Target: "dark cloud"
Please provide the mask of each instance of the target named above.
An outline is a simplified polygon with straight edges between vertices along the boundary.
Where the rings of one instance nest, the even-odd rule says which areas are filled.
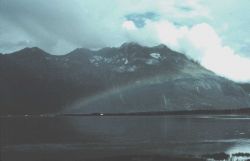
[[[19,48],[25,47],[25,45],[33,46],[37,46],[44,49],[49,52],[57,54],[66,53],[78,47],[97,48],[108,46],[117,46],[126,41],[138,41],[143,40],[142,43],[144,43],[146,38],[150,43],[156,40],[150,40],[150,36],[146,37],[144,35],[139,38],[139,33],[136,35],[132,35],[122,28],[123,22],[127,20],[133,21],[137,28],[143,28],[147,20],[152,21],[157,21],[166,15],[170,15],[175,18],[176,10],[175,2],[171,0],[167,2],[164,0],[160,0],[156,2],[153,0],[140,0],[135,2],[132,0],[106,0],[105,3],[98,0],[13,0],[0,0],[0,21],[5,23],[0,23],[0,28],[2,32],[3,36],[0,37],[0,44],[3,47],[0,52],[5,51],[10,52]],[[16,45],[19,41],[29,42],[29,44]],[[185,3],[187,8],[190,5]],[[2,31],[7,30],[6,33]]]
[[[90,3],[84,3],[80,1],[76,0],[68,1],[55,0],[51,1],[46,0],[42,1],[38,0],[2,0],[0,4],[0,20],[4,20],[10,25],[16,26],[15,32],[19,31],[19,34],[25,34],[25,41],[29,41],[34,42],[34,46],[35,45],[48,50],[53,51],[55,47],[62,43],[69,46],[73,47],[88,47],[93,48],[107,45],[102,39],[106,39],[106,35],[101,32],[109,32],[107,22],[104,23],[105,13],[91,5]],[[11,42],[10,42],[8,44],[16,44]],[[2,43],[2,47],[5,43]],[[7,46],[11,48],[11,45]],[[102,37],[103,34],[105,37]]]
[[[137,28],[143,28],[147,20],[152,21],[157,21],[166,15],[171,15],[171,17],[175,17],[175,1],[171,0],[168,1],[162,0],[157,1],[157,3],[153,0],[140,0],[136,1],[130,0],[105,0],[105,2],[97,0],[15,0],[0,0],[0,21],[5,23],[0,23],[0,33],[7,29],[0,38],[0,45],[9,44],[0,50],[3,51],[10,52],[18,48],[25,47],[26,44],[20,45],[16,45],[20,41],[28,41],[30,46],[37,46],[50,52],[58,54],[65,53],[78,47],[97,48],[108,46],[117,46],[126,41],[139,41],[139,36],[137,35],[133,36],[125,30],[122,27],[123,22],[127,20],[133,21]],[[141,39],[145,43],[145,39],[143,35]],[[150,40],[151,42],[155,40]]]

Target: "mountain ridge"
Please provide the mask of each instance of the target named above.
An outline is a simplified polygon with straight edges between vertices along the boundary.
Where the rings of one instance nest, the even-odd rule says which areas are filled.
[[[183,54],[173,51],[163,44],[157,46],[151,47],[142,46],[136,43],[126,43],[117,48],[113,47],[109,47],[97,50],[92,50],[84,48],[78,48],[67,54],[58,56],[50,54],[38,48],[26,48],[13,53],[0,56],[0,86],[2,90],[0,92],[0,100],[1,112],[18,114],[21,113],[41,113],[58,112],[62,110],[77,112],[84,112],[88,113],[95,112],[137,112],[160,111],[213,109],[250,107],[250,99],[246,92],[237,84],[224,78],[218,76],[203,67],[197,63],[189,59]]]

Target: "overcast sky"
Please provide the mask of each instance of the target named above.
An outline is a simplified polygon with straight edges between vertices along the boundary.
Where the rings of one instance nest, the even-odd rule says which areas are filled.
[[[76,48],[83,47],[95,49],[110,46],[118,46],[125,42],[134,41],[146,45],[151,46],[163,43],[170,47],[171,49],[185,53],[188,56],[198,61],[207,68],[221,75],[236,81],[250,81],[250,18],[250,0],[182,0],[0,0],[0,53],[9,53],[27,47],[37,46],[53,54],[65,54]]]

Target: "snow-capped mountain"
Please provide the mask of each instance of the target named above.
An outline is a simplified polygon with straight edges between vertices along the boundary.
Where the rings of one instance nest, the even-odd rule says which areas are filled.
[[[250,100],[248,94],[238,85],[233,82],[218,76],[202,67],[197,63],[189,59],[184,55],[171,50],[164,45],[160,45],[153,47],[148,47],[142,46],[136,43],[126,43],[118,48],[104,48],[96,51],[80,48],[73,51],[68,54],[59,56],[51,55],[38,48],[27,48],[11,54],[0,55],[0,100],[1,112],[6,113],[39,113],[64,111],[93,113],[94,112],[135,112],[158,111],[214,109],[226,109],[250,107]]]

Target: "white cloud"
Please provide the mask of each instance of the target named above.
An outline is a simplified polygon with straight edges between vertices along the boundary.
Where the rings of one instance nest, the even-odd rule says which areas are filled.
[[[207,51],[207,52],[203,58],[201,63],[207,68],[215,72],[220,75],[224,76],[235,81],[244,82],[250,82],[250,59],[236,54],[234,50],[227,46],[218,46],[218,48],[215,48]]]
[[[250,81],[250,74],[248,74],[250,70],[250,59],[239,55],[230,47],[223,44],[220,38],[213,28],[209,24],[203,23],[195,25],[191,27],[185,26],[177,27],[172,23],[168,21],[162,21],[158,22],[150,22],[139,32],[145,32],[140,34],[141,36],[139,41],[143,42],[143,39],[145,39],[144,35],[149,31],[158,35],[158,37],[153,37],[156,39],[155,42],[160,42],[165,44],[174,50],[184,53],[193,59],[199,61],[202,65],[220,75],[228,78],[235,81],[245,82]]]
[[[136,30],[137,29],[133,21],[124,21],[122,25],[123,28],[127,30]]]

